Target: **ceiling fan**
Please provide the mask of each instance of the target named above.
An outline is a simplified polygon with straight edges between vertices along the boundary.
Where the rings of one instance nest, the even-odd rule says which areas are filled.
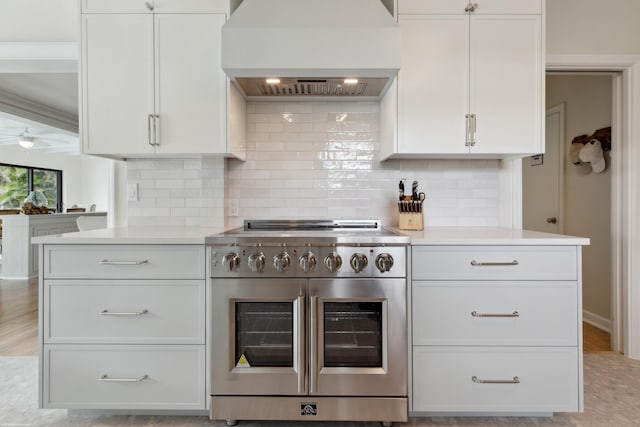
[[[11,134],[0,134],[0,145],[18,144],[25,149],[32,149],[39,146],[49,146],[61,144],[65,144],[66,140],[56,138],[44,133],[34,133],[27,127],[22,131]]]

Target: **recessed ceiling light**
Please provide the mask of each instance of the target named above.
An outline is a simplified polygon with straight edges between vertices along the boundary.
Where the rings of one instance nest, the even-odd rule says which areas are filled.
[[[346,78],[345,80],[344,78],[344,83],[347,84],[356,84],[358,83],[358,79],[352,78]]]
[[[276,78],[267,78],[266,81],[267,84],[278,84],[280,83],[280,79]]]

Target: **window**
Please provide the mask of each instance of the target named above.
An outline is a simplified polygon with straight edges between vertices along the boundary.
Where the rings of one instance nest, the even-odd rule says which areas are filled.
[[[0,163],[0,209],[19,209],[22,203],[29,193],[34,190],[39,190],[44,194],[48,202],[48,208],[54,209],[58,212],[62,212],[62,170],[57,170],[16,165],[4,164]]]

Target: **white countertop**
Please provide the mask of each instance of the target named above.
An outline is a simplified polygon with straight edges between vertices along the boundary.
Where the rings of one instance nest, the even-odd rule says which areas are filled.
[[[410,236],[412,245],[589,245],[591,241],[587,238],[531,231],[496,227],[432,227],[420,231],[400,230],[396,228],[390,228],[397,232]]]
[[[204,244],[206,236],[219,233],[225,230],[221,227],[168,226],[140,227],[128,227],[110,228],[91,230],[69,233],[36,237],[32,239],[32,243],[43,244]]]
[[[411,245],[589,245],[590,241],[586,238],[496,227],[434,227],[419,231],[400,230],[396,228],[389,229],[411,237]],[[47,244],[205,244],[205,237],[225,231],[224,227],[182,227],[158,226],[156,227],[126,227],[101,229],[54,235],[36,237],[32,239],[32,243]]]

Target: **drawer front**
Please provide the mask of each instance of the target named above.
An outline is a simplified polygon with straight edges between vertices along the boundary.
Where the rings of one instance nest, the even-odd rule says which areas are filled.
[[[579,392],[578,351],[577,347],[537,348],[527,347],[511,348],[464,347],[413,347],[413,411],[418,412],[431,411],[444,412],[577,412],[579,408]],[[487,380],[505,381],[497,384],[478,382]],[[516,376],[520,383],[512,383]]]
[[[205,353],[204,346],[83,346],[47,345],[44,349],[44,375],[43,403],[46,408],[120,409],[205,409]]]
[[[465,0],[398,0],[398,14],[464,14],[469,1]],[[542,0],[482,0],[477,8],[472,15],[487,14],[542,14]]]
[[[203,245],[44,245],[44,279],[51,279],[161,279],[205,279],[205,250]]]
[[[412,246],[412,280],[577,280],[578,275],[577,248],[572,246],[488,246]]]
[[[576,346],[578,342],[578,295],[577,282],[543,282],[527,281],[515,282],[497,281],[493,282],[475,281],[414,281],[412,291],[413,345],[513,345],[546,346]]]
[[[205,344],[205,280],[111,280],[46,280],[44,288],[46,304],[44,308],[44,340],[48,343],[106,343],[123,344],[127,343],[156,344]]]

